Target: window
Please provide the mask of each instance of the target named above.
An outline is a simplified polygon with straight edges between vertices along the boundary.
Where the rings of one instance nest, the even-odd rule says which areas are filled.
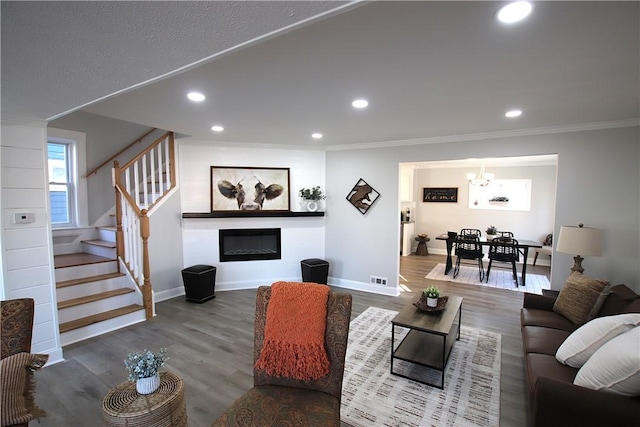
[[[86,179],[82,176],[86,171],[85,146],[86,137],[84,133],[70,131],[52,128],[48,128],[47,135],[48,169],[50,216],[52,228],[87,227],[88,209],[87,200]]]
[[[71,148],[71,144],[67,142],[56,142],[48,141],[48,157],[49,189],[51,221],[54,226],[67,225],[71,225],[75,223],[74,219],[75,193],[72,177]]]

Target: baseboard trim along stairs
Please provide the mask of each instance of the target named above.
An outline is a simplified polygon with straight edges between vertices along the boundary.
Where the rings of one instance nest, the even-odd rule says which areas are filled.
[[[142,302],[142,296],[129,276],[119,271],[119,262],[116,255],[115,227],[98,227],[97,238],[82,241],[82,248],[84,252],[67,254],[54,255],[59,328],[62,346],[70,344],[147,320]]]

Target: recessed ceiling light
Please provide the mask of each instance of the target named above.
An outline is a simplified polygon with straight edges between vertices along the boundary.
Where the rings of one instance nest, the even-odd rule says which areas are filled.
[[[509,118],[514,118],[518,117],[522,115],[522,111],[520,110],[510,110],[505,113],[505,116]]]
[[[531,3],[526,1],[517,1],[509,4],[501,8],[497,13],[496,18],[501,22],[507,24],[518,22],[526,18],[531,12],[533,7]]]
[[[368,105],[368,101],[364,99],[357,99],[352,102],[352,106],[359,109],[366,108]]]
[[[219,125],[215,125],[211,127],[211,131],[212,130],[215,132],[221,132],[225,129],[221,126]]]
[[[312,138],[316,139],[320,139],[324,136],[320,133],[314,133],[310,136],[312,136]]]
[[[201,93],[197,92],[191,92],[187,94],[188,99],[195,102],[201,102],[205,100],[205,96]]]

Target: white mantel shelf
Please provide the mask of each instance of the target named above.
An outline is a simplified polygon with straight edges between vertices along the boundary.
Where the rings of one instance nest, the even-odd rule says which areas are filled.
[[[182,218],[189,219],[216,218],[234,218],[257,217],[322,217],[326,214],[324,212],[284,211],[227,211],[221,212],[192,213],[188,212],[182,213]]]

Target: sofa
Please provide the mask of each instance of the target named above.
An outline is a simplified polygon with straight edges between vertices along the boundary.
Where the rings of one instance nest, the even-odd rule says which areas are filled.
[[[529,425],[542,427],[591,426],[640,426],[640,394],[632,397],[589,388],[574,384],[580,368],[570,366],[559,362],[556,356],[559,349],[571,334],[590,321],[574,322],[558,312],[556,303],[560,295],[549,296],[525,293],[521,313],[521,330],[523,342],[526,384],[530,408]],[[593,320],[607,316],[614,316],[598,322],[609,322],[621,317],[635,317],[635,326],[630,326],[634,333],[640,333],[637,316],[615,316],[626,313],[640,313],[640,296],[625,285],[617,285],[612,287],[607,286],[607,292],[600,297],[599,307],[593,314]],[[639,375],[636,368],[635,378]]]

